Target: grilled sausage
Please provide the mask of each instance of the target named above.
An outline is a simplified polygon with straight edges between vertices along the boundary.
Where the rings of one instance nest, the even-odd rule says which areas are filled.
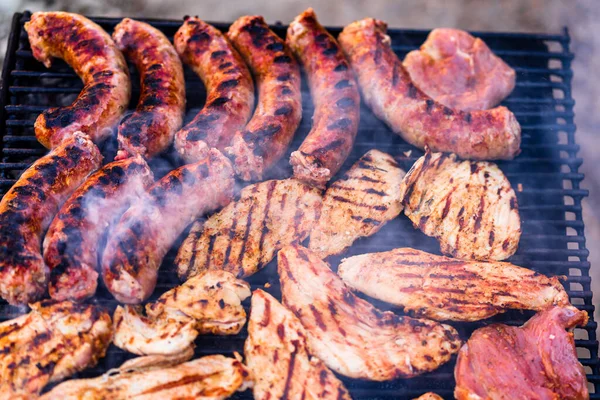
[[[334,38],[320,25],[312,8],[309,8],[295,19],[288,28],[286,42],[303,65],[306,72],[315,109],[312,128],[299,149],[291,154],[290,162],[294,169],[294,177],[314,186],[322,188],[338,171],[350,153],[358,130],[360,114],[360,98],[354,76],[343,53]]]
[[[84,87],[74,103],[69,106],[48,109],[39,115],[35,123],[35,133],[39,142],[47,148],[54,148],[65,138],[77,131],[82,131],[88,134],[95,143],[101,142],[108,137],[121,118],[129,103],[131,87],[127,65],[123,56],[110,37],[101,27],[84,17],[76,14],[61,12],[38,12],[33,14],[29,22],[25,24],[34,57],[49,68],[53,57],[64,59],[84,82]]]
[[[186,165],[172,171],[151,187],[146,200],[135,204],[122,216],[107,243],[102,260],[102,274],[104,282],[116,299],[124,303],[138,303],[148,298],[155,287],[158,269],[166,253],[183,230],[197,217],[228,203],[232,199],[234,182],[232,164],[216,149],[210,149],[206,158],[196,163]]]
[[[260,180],[265,172],[283,156],[291,141],[302,117],[302,111],[299,68],[290,50],[280,38],[272,31],[261,16],[243,16],[232,24],[227,35],[252,70],[258,87],[259,102],[254,115],[245,128],[234,135],[231,147],[226,149],[227,154],[233,159],[236,172],[243,180]]]
[[[48,280],[49,272],[42,258],[41,249],[42,236],[62,204],[69,196],[86,178],[90,173],[100,167],[102,158],[98,149],[86,135],[80,132],[76,132],[60,145],[45,156],[39,159],[21,175],[19,179],[0,202],[0,296],[12,304],[27,304],[40,298],[45,292]]]
[[[51,298],[60,301],[68,299],[78,301],[94,295],[97,286],[99,245],[105,232],[116,223],[131,202],[143,195],[146,187],[153,183],[153,175],[143,158],[138,156],[110,163],[89,177],[73,194],[65,203],[52,222],[44,239],[43,248],[44,260],[51,272],[49,291]]]
[[[215,147],[221,150],[230,145],[234,133],[243,128],[250,117],[254,106],[254,87],[251,75],[245,63],[223,34],[217,29],[196,17],[186,19],[175,35],[174,41],[176,50],[183,61],[193,69],[203,81],[207,91],[205,106],[190,123],[177,132],[175,139],[175,148],[187,163],[195,162],[205,157],[208,148]]]
[[[521,129],[513,113],[505,107],[499,107],[489,110],[466,112],[450,109],[432,100],[415,86],[391,47],[390,38],[386,34],[387,25],[381,21],[369,18],[345,26],[338,38],[339,42],[357,76],[364,100],[378,118],[382,119],[396,133],[409,143],[422,149],[427,146],[434,151],[455,153],[462,158],[479,160],[512,159],[519,153]]]
[[[175,50],[165,35],[157,29],[145,23],[125,18],[115,27],[113,38],[117,46],[139,71],[141,83],[141,92],[136,111],[121,122],[118,132],[119,149],[116,160],[126,158],[131,155],[139,154],[149,158],[166,150],[173,140],[174,134],[181,126],[185,110],[185,85],[182,64]]]

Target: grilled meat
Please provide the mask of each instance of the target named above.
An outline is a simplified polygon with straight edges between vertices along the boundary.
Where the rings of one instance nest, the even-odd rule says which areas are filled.
[[[358,130],[360,115],[360,98],[354,76],[342,51],[334,38],[317,20],[313,9],[309,8],[301,14],[289,25],[286,42],[303,65],[306,72],[315,109],[312,128],[298,150],[292,153],[290,162],[294,168],[294,177],[316,187],[324,188],[326,183],[336,174],[350,153]]]
[[[491,317],[508,309],[529,309],[539,311],[551,305],[569,305],[569,298],[557,277],[548,278],[533,271],[503,262],[491,262],[463,261],[435,255],[409,248],[402,248],[386,252],[360,255],[344,259],[338,268],[338,273],[347,285],[372,297],[402,307],[411,314],[436,320],[475,321]]]
[[[405,213],[417,227],[427,235],[435,237],[440,241],[441,252],[456,258],[483,260],[503,260],[514,254],[517,249],[521,233],[521,226],[516,196],[507,179],[497,165],[487,162],[459,161],[454,154],[447,154],[427,152],[424,156],[417,160],[405,177],[400,188],[402,202]]]
[[[578,361],[572,332],[565,331],[576,326],[584,326],[588,320],[587,313],[569,306],[564,308],[552,307],[537,314],[521,327],[515,327],[499,324],[487,326],[476,330],[460,351],[455,369],[456,386],[454,394],[457,400],[488,399],[529,399],[533,400],[552,399],[589,399],[587,384],[584,368]]]
[[[127,207],[141,197],[146,189],[153,181],[153,173],[140,155],[127,159],[113,162],[106,165],[87,179],[71,196],[64,204],[50,225],[43,242],[44,260],[51,272],[49,290],[50,296],[57,301],[68,300],[79,301],[94,295],[97,287],[99,248],[105,234],[118,220]]]
[[[350,400],[350,396],[343,384],[325,365],[321,360],[310,356],[307,349],[306,336],[304,329],[296,316],[270,295],[259,289],[253,293],[247,340],[244,346],[245,350],[246,364],[255,379],[254,392],[254,398],[258,400],[279,399],[343,399]]]
[[[436,394],[432,392],[429,392],[422,395],[415,399],[413,400],[443,400],[443,398]]]
[[[84,87],[74,103],[69,106],[49,109],[40,114],[35,123],[35,133],[39,142],[47,148],[55,148],[67,137],[78,131],[86,132],[94,142],[98,143],[110,136],[127,108],[130,98],[131,86],[127,64],[121,53],[116,47],[110,36],[99,26],[81,15],[63,12],[35,12],[24,26],[28,34],[33,56],[49,68],[53,58],[60,58],[66,61],[83,81]]]
[[[181,352],[173,354],[164,355],[162,354],[142,356],[133,358],[126,361],[119,367],[120,370],[125,371],[130,371],[135,369],[137,371],[171,367],[182,363],[188,361],[194,357],[194,348],[191,346],[186,348]]]
[[[110,371],[103,375],[96,378],[72,380],[62,383],[40,398],[40,400],[126,399],[153,400],[178,399],[196,399],[200,400],[219,399],[226,399],[237,391],[246,390],[251,384],[247,370],[240,361],[220,355],[210,355],[178,365],[166,368],[143,368],[139,370],[124,368]]]
[[[492,52],[482,39],[473,37],[467,32],[457,29],[439,28],[431,31],[427,39],[420,48],[407,54],[403,62],[404,67],[415,85],[428,96],[447,107],[467,111],[489,109],[498,104],[511,93],[515,86],[516,72]]]
[[[126,303],[139,303],[148,298],[154,289],[158,270],[166,253],[185,228],[196,218],[228,203],[233,196],[234,179],[231,163],[216,149],[211,149],[205,159],[193,164],[189,164],[174,170],[150,187],[148,196],[142,201],[135,204],[125,212],[108,240],[102,260],[102,273],[105,284],[117,300]]]
[[[521,129],[513,113],[503,106],[490,110],[466,112],[449,108],[437,103],[422,92],[415,86],[391,47],[390,37],[386,35],[387,25],[382,21],[366,18],[346,26],[339,36],[338,40],[356,74],[365,102],[378,118],[382,119],[391,129],[409,143],[422,149],[428,147],[435,151],[456,153],[462,158],[479,160],[506,159],[513,159],[520,152]]]
[[[50,271],[44,263],[41,250],[42,236],[63,203],[79,185],[83,183],[89,174],[101,166],[102,157],[98,149],[86,135],[80,132],[76,132],[55,149],[32,164],[21,176],[0,202],[0,296],[12,304],[27,304],[40,298],[46,291]]]
[[[310,249],[323,258],[333,254],[339,254],[351,246],[354,241],[360,237],[370,236],[376,233],[384,224],[398,216],[402,209],[399,188],[405,173],[390,155],[376,150],[370,150],[353,165],[351,169],[338,180],[331,185],[325,194],[321,216],[310,238]]]
[[[173,140],[174,134],[182,125],[186,101],[183,68],[178,55],[166,36],[159,30],[146,23],[125,18],[115,27],[113,38],[117,46],[136,67],[140,75],[140,95],[136,111],[121,122],[118,132],[119,151],[116,160],[138,154],[148,158],[167,150]]]
[[[176,49],[182,60],[194,70],[202,80],[206,88],[206,96],[205,107],[184,127],[176,134],[175,148],[186,162],[194,162],[204,157],[209,148],[215,147],[223,151],[230,143],[235,132],[242,129],[250,117],[254,106],[254,85],[248,68],[237,52],[222,33],[217,29],[196,17],[191,17],[186,19],[175,35],[174,41]]]
[[[31,304],[32,311],[17,318],[0,323],[0,380],[0,399],[5,400],[20,398],[36,398],[47,384],[61,380],[88,367],[95,365],[99,359],[103,357],[111,339],[111,317],[105,312],[92,305],[83,305],[67,302],[53,303],[49,301]]]
[[[236,172],[240,178],[246,181],[262,179],[265,172],[283,156],[291,141],[302,117],[302,111],[299,67],[287,45],[272,31],[261,16],[243,16],[232,24],[227,35],[250,68],[255,78],[258,89],[258,104],[253,116],[244,129],[235,133],[231,146],[225,150],[233,160]]]
[[[226,270],[239,277],[245,277],[253,274],[273,259],[275,252],[286,245],[304,240],[318,219],[321,207],[321,196],[318,190],[293,179],[276,181],[272,180],[248,186],[242,190],[238,201],[230,204],[218,213],[213,215],[204,223],[196,222],[181,247],[175,261],[179,275],[182,279],[193,276],[207,270]]]
[[[117,307],[114,318],[115,324],[114,344],[134,354],[176,354],[193,345],[194,340],[198,334],[208,333],[226,335],[239,333],[246,321],[246,313],[240,302],[250,296],[250,285],[225,271],[207,271],[190,279],[183,284],[163,294],[156,302],[146,306],[147,317],[142,316],[136,308],[129,306]]]
[[[336,274],[317,255],[302,247],[287,246],[278,253],[278,270],[280,278],[283,302],[299,318],[307,333],[310,352],[335,371],[348,377],[382,381],[403,377],[412,377],[435,369],[449,360],[452,354],[458,352],[460,344],[458,333],[450,326],[429,320],[398,316],[390,312],[381,312],[365,301],[355,296]]]

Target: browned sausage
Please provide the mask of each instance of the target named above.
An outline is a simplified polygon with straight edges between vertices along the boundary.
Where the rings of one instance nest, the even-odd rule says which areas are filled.
[[[127,65],[121,53],[116,47],[110,36],[99,26],[81,15],[63,12],[37,12],[32,15],[30,21],[25,24],[34,57],[49,68],[54,57],[64,59],[84,82],[84,88],[71,106],[51,108],[39,115],[35,123],[35,133],[39,142],[47,148],[54,148],[65,138],[77,131],[84,131],[96,144],[110,136],[127,108],[130,99],[131,87]]]

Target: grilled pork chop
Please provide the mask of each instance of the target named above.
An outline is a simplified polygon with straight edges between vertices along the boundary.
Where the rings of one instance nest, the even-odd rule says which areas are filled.
[[[521,232],[521,226],[516,196],[507,179],[499,168],[494,163],[478,161],[459,161],[454,154],[435,153],[427,152],[424,156],[417,160],[405,177],[400,188],[402,202],[405,213],[417,227],[427,235],[436,237],[440,242],[441,252],[455,258],[483,260],[503,260],[514,254],[518,246]]]
[[[163,294],[157,301],[146,306],[147,317],[141,315],[139,308],[129,306],[117,307],[114,317],[115,325],[114,341],[115,345],[130,352],[141,355],[148,354],[176,354],[191,346],[198,334],[208,333],[226,335],[239,333],[246,321],[246,313],[240,302],[250,296],[250,284],[235,278],[229,271],[215,271],[206,271],[190,279],[183,284]]]
[[[222,269],[230,272],[239,277],[245,277],[253,274],[273,259],[276,251],[289,244],[302,241],[307,237],[319,215],[322,201],[319,190],[292,179],[268,181],[248,186],[241,191],[239,200],[226,206],[223,210],[209,218],[204,224],[196,222],[181,247],[175,262],[181,279],[194,276],[206,270]]]
[[[386,252],[359,255],[342,260],[337,272],[347,285],[372,297],[402,307],[411,314],[436,320],[475,321],[493,316],[508,309],[529,309],[539,311],[551,305],[569,305],[569,298],[557,277],[549,278],[528,269],[503,262],[490,262],[464,261],[435,255],[409,248],[401,248]]]
[[[456,386],[454,394],[457,400],[467,400],[488,399],[492,400],[509,399],[521,399],[538,400],[563,399],[578,400],[589,399],[586,377],[584,368],[578,361],[572,333],[565,331],[576,326],[584,326],[588,320],[587,313],[571,306],[563,307],[553,307],[537,314],[521,327],[515,327],[499,324],[487,326],[476,330],[460,351],[455,369]]]
[[[317,225],[311,234],[309,248],[323,258],[333,254],[339,254],[352,245],[357,238],[374,235],[386,223],[397,216],[402,211],[399,188],[405,173],[398,165],[390,155],[376,150],[370,150],[356,162],[342,178],[333,183],[325,193],[321,215]]]
[[[220,355],[211,355],[171,367],[165,368],[143,368],[139,370],[128,368],[122,368],[110,371],[103,375],[96,378],[72,380],[61,384],[40,398],[40,400],[128,399],[145,400],[190,399],[206,400],[213,399],[226,399],[237,391],[243,391],[252,385],[248,371],[240,361]]]
[[[31,305],[32,312],[0,324],[0,395],[0,399],[35,398],[48,383],[56,382],[97,363],[104,355],[111,339],[111,320],[109,314],[92,305],[77,304],[66,301],[57,303],[44,301]]]
[[[310,352],[322,360],[333,370],[348,377],[382,381],[403,377],[412,377],[435,369],[449,360],[451,355],[459,351],[460,341],[455,328],[429,320],[398,316],[390,312],[381,312],[367,302],[355,296],[337,275],[329,269],[328,265],[308,249],[297,246],[287,246],[278,253],[278,267],[284,304],[298,316],[307,333]]]
[[[350,396],[342,383],[325,365],[320,359],[310,357],[307,349],[306,336],[304,329],[296,316],[270,295],[259,289],[253,293],[247,338],[244,351],[247,365],[255,379],[254,392],[254,398],[258,400],[279,399],[345,399],[350,400]]]

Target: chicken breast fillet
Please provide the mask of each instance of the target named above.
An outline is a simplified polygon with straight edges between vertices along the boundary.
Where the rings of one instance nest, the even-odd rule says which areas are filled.
[[[185,399],[210,400],[215,399],[226,399],[237,391],[246,390],[251,384],[248,371],[240,361],[220,355],[211,355],[171,367],[165,368],[143,368],[139,370],[124,368],[110,371],[103,375],[96,378],[72,380],[59,385],[39,399],[41,400],[127,399],[146,400]]]
[[[492,260],[503,260],[514,254],[517,249],[521,233],[521,225],[516,196],[508,180],[497,165],[489,162],[461,161],[453,154],[435,153],[427,152],[424,156],[417,160],[405,177],[400,188],[402,202],[405,213],[417,227],[427,235],[435,237],[439,240],[442,253],[461,259]]]
[[[338,273],[347,285],[372,297],[402,307],[411,314],[436,320],[475,321],[487,318],[510,309],[526,309],[540,311],[551,305],[569,305],[569,297],[557,277],[549,278],[531,270],[503,262],[491,262],[463,261],[435,255],[409,248],[401,248],[386,252],[359,255],[344,259],[338,268]]]
[[[356,239],[373,235],[380,230],[383,225],[398,216],[402,209],[399,188],[405,173],[390,155],[377,150],[370,150],[354,164],[348,172],[330,186],[326,192],[323,201],[323,206],[320,219],[311,234],[309,248],[322,258],[335,254],[339,254],[351,246]]]
[[[355,296],[337,275],[318,256],[307,249],[297,246],[287,246],[278,253],[278,270],[280,278],[283,302],[299,318],[307,333],[310,352],[322,360],[333,370],[348,377],[382,381],[403,377],[408,378],[433,370],[449,360],[452,354],[457,353],[461,342],[455,328],[429,320],[398,316],[390,312],[381,312],[367,302]]]
[[[212,216],[204,223],[196,222],[180,248],[175,262],[180,278],[184,279],[208,270],[226,270],[239,277],[246,277],[255,273],[273,259],[275,252],[284,246],[296,242],[300,242],[306,238],[319,217],[322,201],[320,191],[293,179],[272,180],[248,186],[241,191],[239,200],[226,206],[223,210]]]
[[[254,393],[254,398],[258,400],[279,399],[343,399],[350,400],[351,398],[343,384],[325,365],[321,360],[310,356],[307,349],[306,334],[298,318],[268,293],[258,289],[253,293],[251,311],[248,329],[248,337],[245,343],[245,350],[246,364],[255,378]]]
[[[99,359],[103,357],[110,342],[112,333],[110,317],[108,313],[92,305],[77,304],[66,301],[57,303],[46,301],[31,304],[32,312],[0,324],[0,399],[4,400],[36,398],[48,383],[59,381],[73,374],[96,364]]]
[[[241,302],[250,296],[250,285],[244,281],[235,278],[231,273],[224,271],[205,271],[177,287],[165,293],[154,303],[146,305],[146,316],[141,315],[140,308],[131,306],[117,307],[114,317],[115,325],[114,344],[123,349],[139,355],[156,354],[174,354],[179,353],[192,346],[197,335],[208,333],[224,335],[230,335],[239,333],[246,321],[246,314]]]

